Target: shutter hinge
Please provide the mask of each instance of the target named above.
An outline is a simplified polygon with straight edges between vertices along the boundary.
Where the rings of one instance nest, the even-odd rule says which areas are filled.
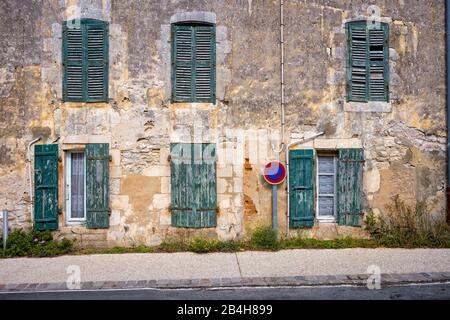
[[[62,215],[63,211],[64,210],[60,207],[58,207],[58,215]]]
[[[111,208],[107,208],[109,209],[106,211],[108,211],[108,215],[111,216],[112,211]]]
[[[109,162],[112,162],[112,155],[109,155]]]
[[[167,158],[167,161],[170,162],[171,162],[171,155],[169,154]]]

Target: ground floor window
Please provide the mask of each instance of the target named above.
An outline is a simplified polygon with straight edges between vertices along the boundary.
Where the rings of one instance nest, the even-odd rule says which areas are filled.
[[[320,220],[325,220],[334,221],[336,216],[336,157],[333,155],[321,155],[319,154],[317,158],[317,218]]]
[[[83,151],[67,152],[66,181],[66,196],[67,218],[68,223],[84,222],[86,217],[86,158]]]
[[[339,149],[334,152],[326,151],[326,153],[312,149],[298,149],[289,151],[289,223],[291,228],[309,228],[313,226],[315,220],[324,221],[336,221],[339,225],[352,226],[360,226],[363,212],[363,176],[364,154],[363,149]]]

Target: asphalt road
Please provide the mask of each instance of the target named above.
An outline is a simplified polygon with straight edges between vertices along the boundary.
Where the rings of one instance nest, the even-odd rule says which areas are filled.
[[[0,293],[0,300],[44,300],[48,299],[57,300],[84,300],[109,299],[122,300],[126,299],[135,300],[246,300],[274,300],[278,299],[289,300],[383,300],[450,300],[450,283],[443,284],[411,285],[386,287],[379,290],[370,290],[364,287],[339,286],[335,287],[307,287],[285,288],[249,288],[227,289],[163,290],[152,289],[76,291],[32,292],[8,293]]]

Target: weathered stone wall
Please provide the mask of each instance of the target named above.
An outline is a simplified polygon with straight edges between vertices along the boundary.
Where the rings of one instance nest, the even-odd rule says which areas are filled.
[[[4,0],[0,4],[0,116],[0,207],[11,211],[11,224],[14,228],[31,225],[26,155],[27,142],[40,135],[43,143],[57,142],[60,147],[60,206],[64,209],[60,218],[61,234],[70,234],[86,244],[156,244],[166,237],[188,237],[197,234],[225,239],[244,236],[254,224],[271,222],[271,189],[263,181],[260,172],[263,162],[277,157],[270,146],[278,147],[280,138],[279,1],[257,0],[181,0],[177,1],[97,0]],[[390,25],[391,103],[354,104],[345,102],[346,56],[345,21],[369,17],[367,1],[285,0],[285,22],[286,143],[324,130],[326,135],[303,145],[323,149],[346,147],[364,147],[366,160],[364,182],[366,211],[382,212],[392,196],[398,193],[407,200],[427,200],[435,214],[444,214],[445,160],[445,42],[444,1],[382,0],[369,2],[378,6],[382,19]],[[198,142],[216,142],[218,153],[218,226],[212,230],[181,230],[170,227],[170,193],[169,146],[171,142]],[[109,103],[62,103],[61,21],[80,17],[101,19],[110,22],[109,48]],[[217,28],[217,104],[172,104],[170,100],[170,22],[186,18],[215,20]],[[110,229],[101,231],[65,227],[64,198],[64,150],[78,148],[88,142],[109,142],[112,159],[110,170],[111,210]],[[279,225],[284,227],[286,220],[285,185],[281,185],[279,196]]]

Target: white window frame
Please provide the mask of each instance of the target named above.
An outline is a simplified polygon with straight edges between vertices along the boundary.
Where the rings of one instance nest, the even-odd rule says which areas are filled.
[[[66,224],[81,224],[85,223],[86,219],[86,158],[84,150],[73,150],[66,152],[66,187],[65,191],[66,201]],[[84,153],[84,168],[85,172],[84,177],[84,218],[72,218],[71,215],[71,158],[73,153]]]
[[[317,185],[316,192],[316,217],[318,221],[327,222],[336,222],[337,212],[337,156],[332,154],[317,154],[316,159],[316,187]],[[319,175],[332,175],[330,174],[319,174],[319,157],[332,157],[333,159],[334,171],[333,175],[334,179],[334,192],[333,196],[334,204],[334,215],[321,216],[319,210],[319,195],[327,196],[331,196],[331,194],[319,194]]]

